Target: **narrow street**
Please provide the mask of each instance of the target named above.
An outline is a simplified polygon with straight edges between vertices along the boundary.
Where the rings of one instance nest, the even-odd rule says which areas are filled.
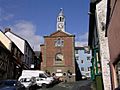
[[[84,80],[82,81],[72,82],[68,83],[62,82],[54,86],[49,88],[43,89],[41,88],[36,90],[96,90],[94,84],[93,86],[93,82],[90,80]]]
[[[0,0],[0,90],[120,90],[120,0]]]

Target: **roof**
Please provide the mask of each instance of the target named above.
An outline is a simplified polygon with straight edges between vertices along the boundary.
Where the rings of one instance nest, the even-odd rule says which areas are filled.
[[[63,9],[62,7],[60,10],[59,16],[64,16]]]
[[[20,49],[16,46],[14,42],[12,42],[12,41],[7,35],[6,36],[2,30],[0,30],[8,39],[13,43],[11,44],[14,44],[21,53],[23,54]],[[0,42],[3,44],[1,41]],[[6,48],[5,45],[4,47]]]
[[[84,47],[75,47],[75,50],[84,50]]]
[[[10,38],[6,35],[4,33],[1,29],[0,32],[2,32],[2,34],[3,34],[12,42]]]
[[[3,33],[5,33],[9,32],[23,40],[25,40],[25,39],[16,34],[12,32],[10,28],[5,28],[5,32]]]
[[[97,3],[102,0],[90,0],[91,3]]]
[[[85,48],[89,48],[89,46],[77,46],[76,45],[75,50],[84,50]]]
[[[28,45],[32,51],[34,54],[34,52],[30,45],[27,41],[28,40],[26,40],[18,35],[12,32],[10,28],[7,28],[8,30],[5,29],[5,33],[9,32],[16,36],[17,37],[25,41]]]
[[[70,36],[74,37],[76,36],[64,31],[59,30],[53,33],[48,36],[43,36],[45,37],[49,37],[53,36],[53,37],[59,33],[65,34],[63,35],[59,35],[62,36]],[[58,36],[57,35],[57,37],[58,37]]]

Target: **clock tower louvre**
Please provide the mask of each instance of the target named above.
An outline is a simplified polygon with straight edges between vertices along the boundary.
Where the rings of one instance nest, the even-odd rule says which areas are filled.
[[[60,31],[65,31],[65,19],[63,11],[63,9],[61,8],[59,13],[57,17],[57,26],[56,24],[57,28],[57,31],[62,30]]]

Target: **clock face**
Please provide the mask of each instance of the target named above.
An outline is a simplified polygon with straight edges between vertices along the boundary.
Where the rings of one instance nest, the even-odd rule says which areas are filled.
[[[63,28],[63,24],[58,24],[58,26],[60,29]]]

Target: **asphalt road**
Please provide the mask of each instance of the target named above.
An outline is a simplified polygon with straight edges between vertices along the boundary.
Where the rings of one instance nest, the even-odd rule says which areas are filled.
[[[94,86],[93,87],[93,82],[90,80],[81,80],[83,81],[71,82],[67,83],[69,82],[65,83],[65,82],[58,83],[60,84],[54,85],[53,87],[45,88],[47,89],[43,89],[41,88],[36,90],[96,90]]]

